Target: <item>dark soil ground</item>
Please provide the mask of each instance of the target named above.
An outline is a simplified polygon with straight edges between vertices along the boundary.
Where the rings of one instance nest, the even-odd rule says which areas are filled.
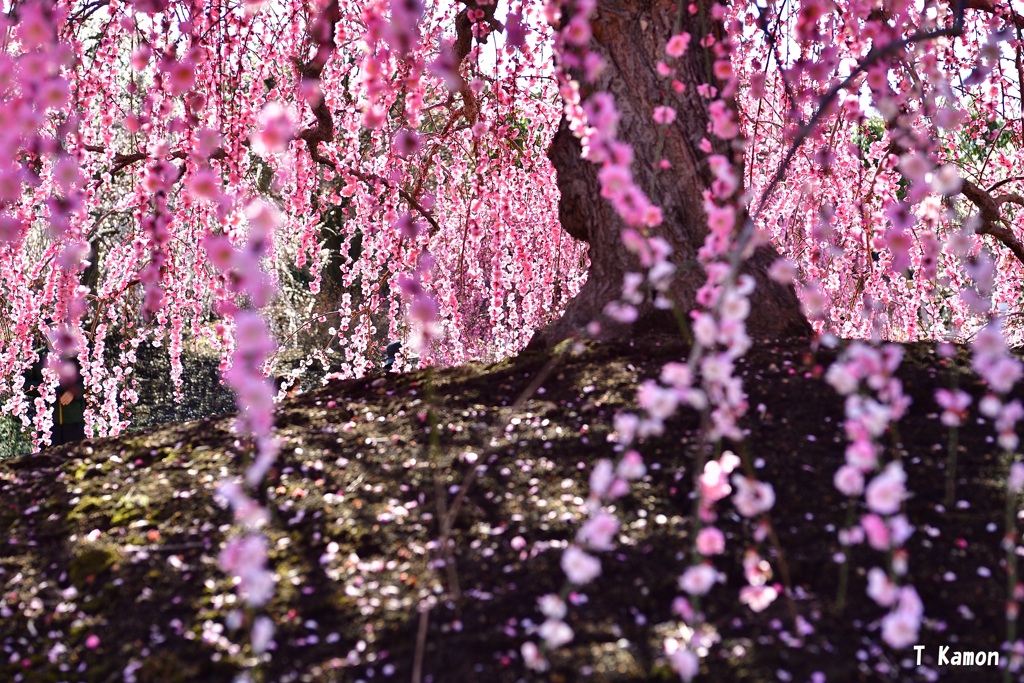
[[[614,412],[635,405],[635,384],[686,353],[676,342],[650,338],[641,343],[594,346],[575,356],[525,354],[507,362],[336,382],[283,403],[276,422],[284,445],[263,499],[274,515],[267,532],[278,590],[266,610],[276,624],[275,646],[257,667],[243,629],[233,632],[224,626],[234,598],[230,582],[217,566],[217,552],[232,529],[232,515],[213,498],[214,485],[223,476],[244,471],[249,455],[231,432],[230,416],[167,426],[0,462],[0,681],[230,681],[247,666],[257,681],[410,681],[418,642],[422,642],[424,681],[673,681],[660,645],[679,628],[671,609],[688,551],[695,413],[671,420],[664,435],[639,446],[650,471],[617,506],[624,523],[616,550],[602,554],[603,574],[574,597],[568,618],[577,638],[551,655],[552,671],[534,675],[521,662],[520,647],[541,620],[536,597],[562,589],[561,549],[579,528],[590,469],[598,459],[619,457],[609,436]],[[770,517],[780,545],[769,556],[779,581],[788,568],[788,596],[757,615],[737,601],[751,528],[725,503],[719,522],[730,542],[715,566],[728,576],[701,603],[718,640],[703,659],[703,681],[819,681],[1004,680],[998,668],[950,669],[936,665],[937,649],[998,651],[1006,638],[1005,461],[973,404],[967,426],[959,429],[958,504],[943,508],[948,430],[940,425],[932,394],[953,377],[978,400],[984,391],[967,369],[966,352],[952,362],[939,361],[930,345],[910,345],[899,374],[915,403],[885,442],[905,459],[912,496],[905,509],[916,530],[909,542],[909,578],[926,605],[921,667],[912,650],[893,652],[879,637],[883,610],[865,595],[865,570],[886,560],[867,546],[852,547],[848,605],[839,615],[836,529],[846,525],[848,505],[831,482],[843,460],[842,401],[820,377],[837,353],[794,342],[756,346],[743,363],[750,401],[745,448],[778,496]],[[484,465],[454,520],[452,563],[438,568],[440,522],[472,467]],[[814,632],[798,638],[792,614],[802,615]],[[420,414],[436,415],[435,446]]]

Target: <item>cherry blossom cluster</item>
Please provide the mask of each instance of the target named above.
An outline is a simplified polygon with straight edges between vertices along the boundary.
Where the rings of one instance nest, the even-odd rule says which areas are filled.
[[[605,552],[614,549],[614,540],[622,526],[609,504],[629,493],[629,482],[642,478],[647,471],[639,451],[631,450],[625,453],[617,465],[606,459],[598,461],[591,472],[589,482],[590,490],[585,506],[589,516],[577,533],[575,543],[569,544],[563,553],[560,564],[568,582],[562,595],[548,594],[539,598],[538,607],[546,619],[537,629],[537,633],[543,640],[543,650],[533,641],[525,641],[520,649],[524,661],[532,670],[545,671],[549,666],[543,652],[556,649],[572,641],[574,634],[566,622],[567,608],[564,597],[575,586],[582,586],[590,583],[601,574],[601,561],[590,552]]]
[[[880,438],[906,413],[911,401],[903,392],[902,383],[894,376],[903,356],[903,348],[891,343],[878,349],[861,342],[853,342],[827,371],[825,379],[845,398],[845,430],[850,443],[846,449],[846,463],[837,470],[834,479],[835,487],[849,499],[852,507],[863,493],[868,512],[861,517],[860,525],[840,531],[840,542],[845,546],[861,543],[865,538],[873,549],[888,553],[889,570],[874,567],[868,571],[868,594],[878,605],[892,609],[882,620],[882,637],[892,648],[901,649],[917,642],[923,614],[922,604],[913,586],[899,584],[908,571],[908,555],[904,546],[914,529],[902,511],[904,501],[909,495],[906,486],[906,474],[899,458],[882,465]],[[866,475],[874,475],[865,485]]]
[[[809,2],[780,8],[733,2],[727,15],[749,25],[773,26],[767,34],[739,32],[732,66],[746,86],[738,91],[743,132],[748,140],[745,184],[760,204],[755,219],[786,255],[795,256],[801,281],[808,285],[803,295],[816,328],[848,337],[880,335],[897,340],[968,335],[986,323],[958,293],[969,278],[950,248],[965,226],[970,251],[996,241],[973,235],[981,210],[962,197],[954,211],[952,199],[964,189],[960,177],[970,177],[980,187],[1015,193],[1019,152],[998,143],[1001,124],[1015,117],[1011,100],[997,98],[1002,78],[997,52],[1014,20],[1006,13],[968,10],[959,18],[957,4],[931,9],[907,1],[892,4],[892,22],[883,21],[864,3]],[[1007,288],[1019,287],[1023,266],[1004,246],[998,246],[998,278],[994,283],[991,310],[1010,305]],[[925,38],[930,32],[953,29],[959,19],[964,22],[961,36]],[[973,135],[982,151],[977,161],[968,149]],[[780,193],[777,174],[784,163],[786,191]],[[1002,220],[1019,221],[1019,212],[1003,212]],[[818,113],[820,97],[831,96],[830,104]],[[790,154],[800,140],[806,153]],[[962,86],[954,84],[953,74],[964,74]],[[886,53],[887,44],[901,49]]]
[[[278,454],[279,446],[273,431],[274,389],[262,370],[267,356],[276,346],[262,317],[253,309],[238,310],[232,301],[223,301],[222,314],[231,315],[234,323],[234,351],[230,368],[224,374],[225,380],[235,393],[240,412],[236,427],[241,434],[256,441],[255,457],[246,474],[246,483],[256,490]],[[274,575],[266,566],[266,537],[256,529],[267,520],[267,512],[245,494],[238,482],[226,478],[217,489],[228,501],[247,531],[246,535],[229,538],[219,557],[220,568],[233,577],[242,599],[251,607],[263,606],[272,596],[275,582]],[[260,258],[265,254],[277,222],[276,211],[261,200],[253,200],[246,209],[250,231],[246,244],[240,249],[235,249],[225,235],[208,234],[203,242],[212,262],[218,266],[231,291],[247,298],[257,308],[265,306],[274,290],[259,269]],[[264,650],[273,632],[273,622],[265,615],[254,619],[250,636],[253,649],[258,655]]]

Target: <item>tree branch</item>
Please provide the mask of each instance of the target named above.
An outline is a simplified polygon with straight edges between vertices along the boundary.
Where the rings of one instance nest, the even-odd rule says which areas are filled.
[[[1020,262],[1024,264],[1024,246],[1009,227],[1005,225],[1006,221],[1001,214],[1000,208],[1001,202],[994,198],[987,192],[967,180],[964,180],[961,193],[979,209],[980,224],[976,229],[976,234],[992,236],[1010,250]],[[999,199],[1004,201],[1014,201],[1006,198],[1010,195],[1003,195]],[[1019,195],[1011,195],[1019,200]]]
[[[755,209],[751,215],[751,220],[755,222],[771,194],[782,179],[798,150],[826,115],[829,109],[840,93],[850,87],[854,80],[864,73],[874,64],[882,59],[898,52],[909,45],[948,36],[954,37],[962,34],[966,5],[972,0],[957,0],[956,14],[953,24],[949,27],[927,32],[919,31],[905,39],[891,42],[879,48],[872,48],[865,57],[847,77],[835,85],[823,96],[817,109],[811,119],[799,129],[782,163],[761,196]]]
[[[966,0],[966,8],[986,12],[992,14],[999,14],[995,0]],[[1000,5],[1005,11],[1000,15],[1005,17],[1013,23],[1018,29],[1024,29],[1024,17],[1013,10],[1008,2],[1004,4],[1000,3]]]

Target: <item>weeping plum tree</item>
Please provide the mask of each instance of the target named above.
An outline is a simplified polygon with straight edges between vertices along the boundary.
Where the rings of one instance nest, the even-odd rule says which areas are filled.
[[[977,334],[973,366],[992,389],[980,409],[996,423],[1000,447],[1012,454],[1024,406],[1005,397],[1024,371],[1004,345],[1021,331],[1020,149],[1024,149],[1021,80],[1023,18],[1014,5],[983,0],[750,2],[585,0],[427,5],[416,0],[343,1],[109,0],[63,3],[33,0],[13,4],[2,21],[0,157],[0,390],[5,410],[46,437],[57,385],[80,367],[89,400],[87,427],[94,435],[123,430],[136,348],[146,341],[168,342],[176,381],[186,338],[204,338],[222,351],[225,379],[240,398],[240,430],[253,438],[255,456],[245,483],[256,491],[276,454],[268,356],[275,347],[265,323],[283,264],[307,271],[315,304],[297,320],[328,321],[347,377],[367,372],[382,340],[405,336],[426,363],[449,363],[553,344],[569,336],[619,337],[649,330],[680,330],[692,340],[690,356],[638,387],[639,413],[615,417],[617,445],[639,447],[683,403],[703,417],[694,468],[693,544],[678,585],[695,601],[718,581],[710,557],[723,551],[713,509],[731,491],[739,515],[764,522],[775,501],[770,484],[730,473],[741,464],[729,451],[710,461],[712,443],[740,439],[746,400],[733,366],[755,338],[830,332],[878,339],[963,338]],[[846,400],[847,461],[834,480],[839,492],[871,511],[852,529],[888,555],[889,571],[869,570],[869,595],[883,608],[882,637],[896,650],[915,643],[925,608],[906,575],[906,473],[897,457],[886,461],[879,437],[910,405],[896,377],[900,348],[852,345],[827,379]],[[572,585],[592,581],[619,527],[610,505],[645,470],[639,450],[628,450],[617,465],[599,461],[590,479],[590,517],[560,563]],[[219,558],[250,608],[266,604],[275,589],[259,524],[267,516],[237,481],[220,486],[246,532],[228,542]],[[666,642],[666,654],[685,681],[698,670],[700,612],[683,600],[684,642]],[[750,549],[740,601],[762,610],[779,595],[757,550]],[[571,640],[564,602],[548,595],[541,635],[550,650]],[[23,374],[36,360],[40,335],[53,350],[30,407]],[[948,427],[963,419],[971,397],[952,391],[936,396]],[[260,654],[274,629],[266,617],[252,621],[252,649]],[[1007,493],[1016,495],[1024,483],[1024,465],[1014,463]],[[547,666],[536,644],[521,649],[528,667]],[[1015,549],[1009,549],[1011,604],[1016,615]],[[386,309],[388,330],[375,327]]]
[[[2,246],[4,346],[0,355],[0,391],[7,411],[45,434],[58,371],[51,367],[40,396],[29,399],[21,377],[35,359],[33,340],[47,334],[78,356],[88,394],[87,427],[94,435],[119,432],[133,397],[131,369],[138,343],[166,340],[177,383],[184,340],[203,337],[228,359],[234,345],[233,302],[256,274],[218,261],[226,244],[242,245],[257,199],[272,209],[275,228],[268,239],[266,289],[289,267],[305,271],[315,303],[275,329],[282,339],[310,320],[329,330],[344,377],[371,369],[387,339],[416,335],[425,363],[491,358],[583,333],[607,337],[644,329],[685,330],[692,309],[717,302],[707,266],[732,260],[719,245],[743,234],[742,272],[753,276],[747,330],[756,337],[807,333],[808,327],[789,283],[795,275],[815,331],[906,338],[966,335],[985,321],[972,269],[991,251],[998,278],[979,279],[992,311],[1009,310],[1020,278],[1014,143],[977,160],[954,143],[983,122],[1006,122],[999,133],[1019,137],[1019,90],[1008,46],[1021,17],[1003,6],[970,0],[891,7],[817,0],[795,5],[708,2],[447,4],[379,3],[206,3],[97,1],[67,4],[18,3],[5,18],[6,141]],[[886,122],[877,140],[862,145],[868,119]]]

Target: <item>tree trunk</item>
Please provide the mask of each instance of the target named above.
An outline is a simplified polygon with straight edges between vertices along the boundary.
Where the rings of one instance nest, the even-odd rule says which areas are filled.
[[[682,30],[691,33],[690,47],[677,63],[678,77],[686,86],[680,95],[671,88],[671,78],[659,77],[654,66],[665,58],[665,44],[674,31],[678,4],[677,0],[648,0],[634,3],[623,0],[599,0],[592,21],[593,36],[589,48],[603,57],[606,67],[595,82],[586,85],[578,72],[572,75],[581,82],[581,102],[593,92],[605,90],[614,96],[620,115],[617,137],[633,147],[634,159],[631,169],[636,183],[663,212],[664,222],[649,234],[663,236],[674,248],[672,259],[678,269],[672,291],[685,312],[696,307],[695,294],[707,277],[696,257],[707,233],[702,194],[713,180],[699,142],[710,135],[705,99],[698,93],[698,86],[712,80],[710,58],[700,46],[704,23],[720,33],[722,26],[700,12],[690,16],[683,2]],[[594,319],[602,322],[601,338],[623,338],[652,331],[679,332],[672,312],[656,309],[650,299],[639,307],[639,319],[630,326],[613,322],[601,313],[607,303],[619,298],[624,274],[643,271],[638,260],[623,247],[620,236],[625,224],[600,192],[598,165],[581,158],[581,145],[564,118],[548,150],[561,194],[559,216],[563,228],[572,236],[588,243],[591,263],[588,280],[562,317],[537,332],[529,347],[544,348],[571,336]],[[742,269],[756,278],[756,288],[751,297],[751,312],[747,321],[748,333],[754,338],[797,336],[811,333],[794,291],[767,278],[766,271],[779,254],[772,246],[759,247]],[[655,106],[670,105],[678,112],[673,125],[657,126],[652,117]],[[669,170],[654,171],[660,157],[672,163]],[[733,157],[727,145],[718,141],[715,151]]]

